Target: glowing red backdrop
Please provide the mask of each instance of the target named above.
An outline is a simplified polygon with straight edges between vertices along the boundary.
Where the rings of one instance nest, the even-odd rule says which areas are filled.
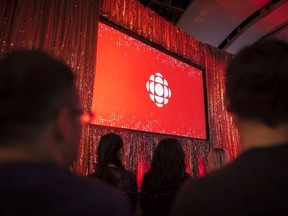
[[[202,71],[154,48],[134,38],[100,22],[98,30],[97,58],[92,109],[96,114],[94,124],[151,132],[174,135],[184,136],[194,138],[206,139],[206,130],[204,98],[203,77]]]
[[[95,67],[97,30],[99,12],[98,1],[92,0],[73,0],[69,1],[63,0],[33,0],[29,1],[7,0],[1,0],[0,9],[0,56],[5,52],[14,48],[41,48],[64,60],[72,67],[77,75],[77,83],[83,103],[83,108],[87,110],[91,109]],[[137,0],[103,0],[101,15],[107,19],[144,37],[170,51],[187,59],[199,67],[205,69],[206,74],[209,130],[208,141],[196,139],[178,137],[185,151],[187,168],[193,175],[200,175],[204,173],[207,153],[211,147],[217,146],[227,147],[233,159],[237,156],[240,150],[238,133],[233,125],[231,117],[226,112],[223,104],[224,84],[225,79],[224,72],[227,64],[232,56],[208,45],[199,42],[142,5]],[[104,134],[110,132],[116,132],[123,137],[126,154],[125,160],[126,168],[136,174],[139,186],[143,176],[149,168],[153,151],[159,140],[168,136],[126,130],[100,126],[91,125],[83,128],[83,134],[78,157],[73,166],[73,171],[83,175],[93,172],[96,161],[96,153],[100,137]]]

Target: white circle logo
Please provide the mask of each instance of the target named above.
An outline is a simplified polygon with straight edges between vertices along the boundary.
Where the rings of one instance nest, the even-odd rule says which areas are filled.
[[[168,83],[166,79],[164,79],[162,75],[159,73],[154,74],[156,75],[151,75],[149,79],[149,81],[147,81],[146,86],[147,91],[150,93],[150,98],[158,107],[162,107],[168,103],[169,99],[171,96],[171,91],[169,87],[168,88]]]

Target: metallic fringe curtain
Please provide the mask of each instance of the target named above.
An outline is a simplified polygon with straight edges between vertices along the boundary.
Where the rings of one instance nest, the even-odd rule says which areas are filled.
[[[75,71],[77,79],[76,83],[79,90],[83,105],[84,110],[89,110],[91,106],[95,66],[96,49],[97,27],[99,15],[99,8],[98,1],[92,0],[21,0],[1,0],[0,7],[0,54],[2,57],[4,53],[10,50],[19,48],[38,49],[44,50],[49,53],[61,59],[69,65]],[[84,127],[78,158],[73,166],[73,170],[78,173],[84,174],[87,169],[88,163],[88,149],[89,127]]]
[[[176,54],[185,58],[205,71],[208,106],[209,140],[202,140],[183,138],[178,138],[181,142],[185,151],[186,158],[187,170],[193,175],[203,175],[206,170],[206,159],[209,149],[213,147],[224,147],[228,149],[233,160],[238,155],[240,147],[239,142],[239,135],[237,130],[233,124],[231,116],[225,111],[223,100],[225,81],[225,71],[227,64],[233,56],[209,45],[199,42],[171,23],[166,21],[148,8],[143,6],[139,1],[133,0],[104,0],[100,15],[109,20],[155,43]],[[159,140],[165,137],[160,135],[131,132],[113,128],[114,132],[120,133],[124,137],[126,152],[128,152],[126,167],[130,170],[137,174],[138,183],[140,183],[144,174],[150,166],[153,151]],[[96,161],[96,155],[97,143],[101,135],[111,131],[111,129],[104,129],[91,126],[95,132],[91,132],[90,153],[91,157],[90,164],[91,171]]]
[[[225,109],[224,103],[225,79],[224,73],[226,69],[228,62],[231,60],[232,56],[224,52],[217,49],[206,44],[204,52],[205,52],[206,77],[207,93],[208,110],[209,118],[209,127],[210,139],[211,146],[219,147],[220,146],[226,148],[229,152],[232,159],[235,159],[239,153],[240,149],[240,143],[238,131],[233,122],[232,117]]]
[[[77,76],[77,83],[85,110],[89,110],[91,106],[95,68],[97,29],[99,14],[99,2],[95,0],[72,0],[68,1],[62,0],[1,0],[0,9],[0,55],[9,50],[16,48],[37,48],[42,49],[62,59],[72,67]],[[224,81],[225,81],[224,72],[228,61],[233,57],[208,45],[199,42],[175,26],[165,20],[135,0],[103,0],[102,5],[101,15],[111,21],[126,28],[174,53],[187,59],[205,71],[208,104],[209,140],[203,140],[183,138],[177,137],[183,146],[186,156],[187,171],[194,175],[201,175],[205,174],[207,153],[212,146],[223,146],[229,150],[232,158],[236,157],[239,151],[239,135],[232,123],[232,119],[226,112],[223,105]],[[120,134],[123,138],[126,155],[125,162],[127,169],[136,174],[139,187],[145,172],[149,169],[153,152],[159,140],[167,136],[91,125],[84,127],[79,154],[72,168],[74,172],[83,175],[93,172],[96,161],[96,153],[100,137],[106,133],[113,132]]]

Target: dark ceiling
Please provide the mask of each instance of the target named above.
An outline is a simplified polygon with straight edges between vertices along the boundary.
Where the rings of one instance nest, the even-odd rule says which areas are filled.
[[[189,4],[192,0],[140,0],[140,2],[154,11],[158,13],[158,14],[174,24],[176,24],[176,23]]]
[[[237,53],[242,47],[251,45],[267,38],[279,38],[288,41],[288,0],[243,0],[239,1],[225,0],[138,0],[143,4],[153,10],[160,15],[200,41],[222,49],[233,54]]]

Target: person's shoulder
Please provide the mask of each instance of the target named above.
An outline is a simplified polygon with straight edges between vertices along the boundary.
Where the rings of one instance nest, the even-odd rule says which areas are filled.
[[[100,176],[99,172],[94,172],[89,174],[86,176],[89,178],[99,178]]]
[[[124,171],[125,175],[126,176],[129,178],[135,178],[135,175],[131,172],[125,169],[124,169],[123,173]]]
[[[125,196],[121,192],[110,186],[96,179],[85,177],[79,176],[75,174],[68,172],[63,171],[63,173],[58,175],[58,178],[54,179],[54,184],[57,185],[58,191],[57,190],[58,197],[55,198],[60,200],[64,200],[61,203],[65,202],[60,209],[62,208],[66,211],[69,205],[69,211],[79,214],[92,215],[90,214],[109,215],[130,215],[131,211],[129,202]]]
[[[191,199],[194,197],[199,200],[199,197],[206,196],[210,193],[212,194],[216,192],[221,188],[227,184],[224,182],[231,180],[229,177],[232,170],[224,168],[220,170],[210,173],[203,175],[205,176],[191,177],[187,176],[185,181],[180,189],[179,194],[181,194],[181,196],[188,197]]]
[[[7,182],[4,186],[12,188],[17,186],[21,188],[22,193],[10,192],[10,196],[16,196],[27,204],[28,211],[30,207],[37,216],[40,211],[42,215],[120,215],[131,215],[131,210],[129,202],[125,196],[120,192],[93,178],[82,177],[72,173],[65,169],[54,164],[28,162],[20,163],[1,164],[0,169],[1,173],[7,173]],[[9,179],[21,179],[21,184],[14,185],[13,181],[8,182]],[[29,206],[33,202],[33,207]]]
[[[149,171],[145,173],[143,177],[143,181],[149,181],[149,180],[154,178],[154,175],[151,175],[151,172]]]
[[[78,201],[87,207],[89,211],[94,212],[101,215],[131,215],[131,208],[129,202],[122,192],[113,187],[112,187],[107,184],[96,179],[90,179],[82,177],[78,177],[80,178],[74,186],[78,188],[75,192],[75,196],[78,196]],[[113,206],[113,208],[110,207]]]
[[[191,176],[189,173],[185,172],[184,171],[183,178],[184,179],[189,179]]]
[[[149,170],[148,172],[146,172],[143,178],[142,185],[144,185],[148,187],[152,186],[153,187],[155,186],[158,181],[159,183],[159,176],[155,175],[155,173],[151,173]]]
[[[176,194],[175,200],[173,204],[172,211],[172,216],[177,215],[186,216],[194,214],[197,215],[199,209],[204,209],[208,207],[207,203],[210,203],[214,196],[216,190],[222,187],[222,182],[217,180],[222,178],[222,174],[216,173],[211,174],[207,174],[206,176],[196,177],[186,179],[182,185],[180,189]]]
[[[110,172],[116,173],[114,174],[117,175],[121,178],[126,179],[136,179],[135,175],[131,172],[123,168],[112,168],[114,169]]]

